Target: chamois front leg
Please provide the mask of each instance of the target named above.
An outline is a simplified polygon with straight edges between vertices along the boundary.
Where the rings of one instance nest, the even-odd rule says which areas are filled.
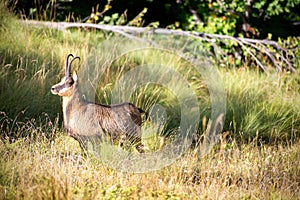
[[[131,136],[131,141],[134,145],[135,143],[135,146],[136,150],[140,153],[144,153],[144,145],[142,144],[141,135],[141,128],[139,125],[137,128],[136,126],[135,132],[133,136],[132,138]]]
[[[78,141],[78,142],[83,154],[86,155],[87,155],[88,146],[88,142],[84,137],[80,137],[74,133],[73,132],[72,130],[67,128],[66,130],[67,134],[73,138],[77,141]]]

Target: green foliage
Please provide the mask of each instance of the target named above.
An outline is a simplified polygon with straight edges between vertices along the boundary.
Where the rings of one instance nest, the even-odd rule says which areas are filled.
[[[289,56],[287,56],[292,62],[295,66],[300,66],[300,37],[288,37],[287,39],[283,39],[279,38],[278,41],[279,45],[286,49],[286,51],[285,53]]]
[[[97,4],[96,11],[93,11],[89,17],[87,18],[86,23],[97,23],[101,24],[118,25],[123,25],[126,21],[125,17],[126,13],[123,13],[120,18],[119,13],[115,13],[110,16],[106,14],[108,11],[112,9],[112,8],[111,4],[112,0],[108,0],[106,4],[101,12],[98,11],[99,7]]]
[[[291,23],[299,21],[300,17],[298,12],[300,4],[298,0],[279,0],[245,1],[231,0],[227,1],[221,0],[196,0],[192,1],[188,0],[172,1],[167,2],[158,0],[144,1],[131,1],[109,0],[105,2],[101,2],[94,0],[90,0],[83,2],[79,0],[67,1],[37,1],[29,2],[25,0],[21,0],[13,4],[11,0],[10,7],[14,8],[18,13],[23,13],[22,17],[26,16],[27,18],[43,20],[81,20],[96,23],[102,23],[120,25],[124,25],[127,21],[129,25],[138,26],[147,26],[154,22],[158,22],[161,27],[168,27],[173,26],[185,30],[193,30],[208,33],[224,34],[228,35],[265,38],[268,33],[272,33],[276,38],[279,36],[285,38],[291,34],[295,36],[296,32],[287,32],[286,25],[292,27]],[[275,24],[276,29],[269,29]]]
[[[204,2],[201,0],[194,1],[190,1],[186,0],[183,4],[196,12],[190,15],[188,19],[188,24],[187,26],[189,30],[193,30],[201,32],[210,33],[230,35],[234,36],[243,35],[247,37],[260,37],[259,29],[262,28],[260,23],[262,23],[266,20],[270,19],[270,17],[287,14],[291,12],[291,9],[299,5],[299,1],[295,0],[275,0],[270,2],[265,0],[261,1],[241,1],[235,0],[225,1],[221,0],[219,1],[209,0],[208,2]]]
[[[201,13],[202,19],[201,17],[201,21],[197,21],[194,16],[190,16],[188,22],[189,22],[188,29],[206,33],[215,33],[219,34],[232,35],[232,36],[236,34],[236,25],[239,18],[239,16],[227,11],[230,7],[233,10],[240,10],[241,7],[236,4],[236,2],[226,3],[226,7],[215,2],[210,1],[208,4],[197,4],[197,13]],[[242,1],[237,1],[240,2]]]
[[[146,13],[147,13],[148,9],[146,8],[144,8],[135,18],[128,23],[130,26],[135,26],[139,27],[142,26],[143,22],[143,18]]]
[[[254,8],[258,10],[262,10],[264,13],[264,18],[268,18],[275,15],[279,15],[283,13],[289,13],[291,8],[292,8],[299,4],[299,1],[295,0],[275,0],[271,2],[266,1],[254,2],[253,7]],[[259,17],[257,14],[256,17]]]
[[[276,0],[271,2],[263,1],[240,1],[236,0],[226,1],[217,1],[211,0],[205,3],[201,0],[195,1],[189,1],[187,0],[182,3],[182,7],[188,7],[191,12],[186,24],[181,28],[193,31],[214,34],[228,35],[238,37],[257,38],[266,37],[266,33],[268,33],[268,40],[277,39],[281,34],[279,29],[274,33],[274,30],[264,30],[264,23],[272,23],[271,17],[280,15],[284,16],[291,12],[290,9],[295,8],[300,2],[296,0],[280,1],[280,2]],[[219,59],[221,65],[222,64],[226,63],[227,65],[240,66],[242,65],[241,60],[245,60],[244,65],[251,66],[253,65],[251,56],[249,53],[247,45],[243,46],[232,40],[216,40],[217,45],[223,52],[225,56]],[[272,55],[277,51],[272,45],[268,45],[267,51],[261,51],[261,48],[251,48],[251,54],[257,56],[264,66],[276,65],[266,54],[269,50]],[[291,41],[290,46],[298,46],[299,39],[295,38],[287,40]],[[209,49],[215,48],[213,42],[203,43],[203,45]],[[290,48],[287,53],[294,57],[295,52],[292,53],[292,49],[298,51],[297,48]],[[276,53],[275,57],[278,59],[280,54]],[[294,60],[295,66],[298,66],[295,58]],[[275,22],[277,27],[281,25]],[[285,55],[285,52],[280,55]],[[275,34],[272,35],[271,32]]]
[[[147,13],[147,8],[145,8],[135,17],[132,20],[128,21],[128,19],[126,17],[126,11],[122,14],[121,15],[118,13],[114,13],[110,16],[108,15],[104,15],[108,10],[107,6],[108,7],[111,8],[110,6],[106,5],[104,10],[100,13],[101,12],[92,13],[86,22],[89,23],[107,24],[110,25],[124,25],[135,26],[139,27],[143,25],[144,18],[143,20],[144,15]]]

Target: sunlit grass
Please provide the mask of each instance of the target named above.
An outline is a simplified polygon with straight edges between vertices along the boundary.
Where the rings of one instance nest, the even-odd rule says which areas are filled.
[[[133,44],[127,41],[115,49],[116,41],[109,38],[104,42],[104,34],[79,30],[59,31],[25,26],[1,8],[0,21],[0,157],[0,199],[153,199],[297,199],[299,195],[300,157],[300,144],[299,140],[300,116],[299,77],[289,74],[264,74],[258,71],[244,70],[220,69],[220,74],[227,96],[227,106],[223,137],[210,153],[202,157],[197,146],[188,150],[185,154],[172,164],[158,171],[144,174],[123,173],[112,169],[90,155],[85,156],[76,141],[66,135],[61,125],[61,101],[59,97],[50,94],[50,87],[59,81],[64,74],[64,66],[67,53],[81,56],[81,61],[89,60],[90,54],[108,66],[101,77],[95,77],[96,81],[91,92],[96,94],[91,100],[103,103],[111,103],[111,93],[120,77],[138,65],[150,65],[154,63],[170,67],[183,75],[197,96],[200,113],[198,134],[200,139],[209,122],[211,105],[209,91],[202,75],[197,74],[190,63],[170,52],[153,49],[133,52],[117,59],[112,55],[117,55]],[[158,151],[162,134],[166,135],[166,145],[172,138],[180,122],[180,106],[176,97],[171,91],[157,84],[147,84],[136,88],[130,97],[130,101],[146,110],[151,118],[143,123],[143,142],[146,146],[146,152]],[[99,70],[94,62],[88,62],[89,67],[95,70]],[[102,151],[109,155],[111,149],[107,148]],[[74,69],[80,71],[79,65],[74,63]],[[179,90],[186,91],[184,86],[180,85]],[[83,90],[84,95],[88,97],[88,90]],[[80,80],[83,85],[85,80],[83,75]],[[94,52],[95,48],[99,50],[99,54]],[[158,74],[157,78],[164,78]]]
[[[78,198],[82,199],[99,198],[109,199],[114,198],[124,198],[137,199],[141,198],[152,199],[186,198],[193,199],[201,198],[218,199],[223,198],[227,199],[256,198],[262,199],[279,198],[297,199],[300,193],[299,188],[299,164],[300,159],[299,152],[299,140],[292,144],[280,144],[276,146],[262,145],[257,140],[250,143],[237,144],[234,140],[230,142],[224,141],[218,144],[214,150],[203,158],[199,159],[197,149],[191,150],[171,165],[161,170],[143,174],[124,173],[113,170],[94,159],[82,155],[78,143],[60,132],[56,132],[56,138],[54,143],[42,135],[42,131],[28,128],[29,132],[36,131],[36,138],[28,137],[16,140],[14,143],[0,142],[1,163],[0,168],[1,198],[9,199],[14,198],[37,199],[48,198],[63,199]]]
[[[0,37],[1,66],[0,74],[1,92],[0,102],[1,110],[13,118],[18,115],[22,117],[38,117],[43,113],[48,113],[53,120],[61,110],[60,99],[50,93],[50,86],[58,82],[64,73],[65,56],[69,53],[80,56],[82,61],[80,64],[81,68],[87,67],[95,72],[100,69],[99,64],[106,66],[104,71],[96,72],[95,81],[80,75],[81,85],[93,83],[92,88],[87,89],[83,88],[83,94],[89,98],[89,92],[96,94],[89,100],[104,103],[111,103],[111,93],[118,79],[137,66],[148,66],[154,64],[158,66],[166,66],[172,68],[183,76],[197,96],[200,110],[200,120],[204,117],[209,119],[211,102],[208,88],[203,76],[196,71],[192,64],[170,51],[152,48],[146,48],[130,52],[120,57],[115,57],[128,49],[132,44],[138,47],[139,43],[133,43],[127,40],[120,45],[116,45],[119,40],[109,39],[104,42],[102,34],[79,30],[62,32],[55,30],[29,27],[25,26],[5,12],[7,20],[3,21]],[[300,126],[299,117],[299,80],[298,76],[272,74],[268,75],[248,70],[244,71],[221,70],[221,78],[228,96],[227,101],[225,130],[241,136],[246,139],[255,137],[257,134],[268,140],[271,132],[274,141],[280,138],[290,138],[297,135]],[[160,85],[146,84],[133,91],[129,100],[148,112],[154,104],[162,105],[167,113],[170,121],[169,128],[177,127],[180,114],[180,109],[178,100],[172,92]],[[80,70],[79,65],[74,64],[74,69]],[[97,63],[89,62],[97,59],[101,61]],[[156,80],[165,77],[158,74]],[[184,90],[184,85],[179,86]],[[24,115],[18,114],[25,111]],[[176,85],[176,80],[172,80]]]
[[[298,84],[290,84],[297,82],[298,76],[277,74],[269,75],[262,74],[258,72],[246,71],[235,72],[231,71],[224,73],[224,82],[228,97],[227,104],[228,104],[227,111],[228,129],[242,135],[246,140],[248,137],[253,138],[257,135],[263,139],[272,141],[277,139],[281,139],[285,140],[299,135],[299,127],[300,123],[299,118],[300,103],[299,86]]]
[[[11,116],[16,116],[22,111],[26,111],[27,115],[37,117],[44,112],[54,116],[59,112],[60,108],[59,103],[59,99],[50,94],[50,87],[61,78],[64,68],[66,56],[71,52],[84,58],[92,44],[104,35],[101,34],[91,38],[92,33],[86,33],[78,32],[72,33],[71,31],[65,32],[54,30],[29,27],[25,26],[13,16],[7,13],[1,2],[1,15],[6,15],[1,17],[0,42],[1,63],[0,78],[0,102],[1,110],[6,112]]]

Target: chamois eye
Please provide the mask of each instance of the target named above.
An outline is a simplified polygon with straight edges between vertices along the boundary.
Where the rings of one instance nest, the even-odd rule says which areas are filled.
[[[70,86],[74,84],[74,82],[73,78],[69,78],[68,80],[67,78],[66,84],[68,84]]]

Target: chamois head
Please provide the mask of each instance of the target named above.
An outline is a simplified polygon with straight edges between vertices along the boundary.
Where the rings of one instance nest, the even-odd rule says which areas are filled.
[[[71,77],[71,75],[70,70],[72,62],[77,59],[79,59],[81,58],[77,56],[75,57],[71,54],[70,53],[67,57],[65,69],[65,75],[62,79],[60,83],[57,84],[52,86],[51,89],[52,94],[62,96],[71,96],[73,93],[74,89],[77,84],[78,80],[75,70]],[[72,57],[72,58],[69,64],[69,58]]]

